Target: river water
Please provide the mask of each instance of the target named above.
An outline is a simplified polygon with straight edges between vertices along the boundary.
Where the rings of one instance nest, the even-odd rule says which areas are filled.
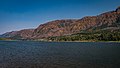
[[[0,68],[120,68],[120,43],[114,42],[47,42],[23,41],[0,41]]]

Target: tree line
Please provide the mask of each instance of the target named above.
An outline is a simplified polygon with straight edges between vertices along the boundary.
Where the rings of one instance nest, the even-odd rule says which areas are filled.
[[[90,41],[88,40],[95,41],[120,41],[120,32],[118,31],[112,31],[114,32],[110,31],[100,31],[98,32],[93,32],[83,33],[79,33],[71,35],[63,36],[54,37],[50,37],[49,40],[56,41]]]

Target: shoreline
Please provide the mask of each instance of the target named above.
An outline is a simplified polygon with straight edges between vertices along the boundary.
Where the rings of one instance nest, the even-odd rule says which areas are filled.
[[[42,41],[30,40],[0,40],[1,41],[21,41],[34,42],[115,42],[120,43],[120,41],[88,41],[90,40],[86,41],[88,40],[80,41]]]

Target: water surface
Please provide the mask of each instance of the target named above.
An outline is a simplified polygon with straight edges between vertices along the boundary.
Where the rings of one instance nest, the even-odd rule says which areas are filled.
[[[22,41],[0,41],[0,68],[120,68],[120,43],[114,42],[40,42]]]

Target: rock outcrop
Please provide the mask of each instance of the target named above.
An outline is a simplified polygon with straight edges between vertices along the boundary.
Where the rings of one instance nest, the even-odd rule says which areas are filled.
[[[29,29],[18,31],[11,32],[3,34],[3,36],[10,37],[14,37],[18,36],[22,38],[23,39],[36,39],[45,38],[53,36],[60,36],[69,35],[81,32],[82,31],[97,31],[105,29],[115,30],[116,29],[120,29],[120,7],[118,7],[115,11],[111,11],[104,13],[101,14],[96,16],[88,16],[81,19],[73,19],[61,20],[57,20],[45,23],[46,24],[41,24],[40,26],[35,29]]]

